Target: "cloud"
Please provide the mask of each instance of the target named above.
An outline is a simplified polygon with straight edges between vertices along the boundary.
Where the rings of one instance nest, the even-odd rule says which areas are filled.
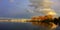
[[[10,3],[11,1],[11,3],[15,1],[13,0],[9,0]]]
[[[31,7],[30,9],[28,9],[30,13],[31,12],[32,13],[33,12],[34,14],[44,14],[44,15],[57,15],[57,13],[55,12],[55,10],[51,9],[50,4],[48,2],[50,2],[49,0],[44,0],[44,1],[43,0],[30,0],[30,2],[31,3],[29,7]],[[42,5],[42,2],[45,2],[45,4],[44,5]],[[48,7],[48,8],[42,9],[43,8],[43,6],[45,7]],[[53,1],[50,1],[53,2],[54,0]],[[33,6],[34,8],[32,8]],[[47,2],[48,1],[48,2]],[[47,2],[47,3],[46,2]]]

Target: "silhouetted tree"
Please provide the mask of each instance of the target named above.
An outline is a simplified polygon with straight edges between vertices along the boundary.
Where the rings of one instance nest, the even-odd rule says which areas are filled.
[[[58,19],[56,18],[54,18],[53,23],[57,25],[58,23]]]
[[[49,24],[50,20],[48,19],[46,19],[41,22]]]
[[[58,17],[58,23],[60,27],[60,17]]]

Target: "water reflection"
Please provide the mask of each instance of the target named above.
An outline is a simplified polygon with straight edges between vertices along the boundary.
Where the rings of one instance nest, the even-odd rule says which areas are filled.
[[[54,25],[56,24],[50,22],[50,23],[38,22],[32,22],[32,25],[37,26],[41,29],[39,30],[55,30],[57,26],[58,25]]]

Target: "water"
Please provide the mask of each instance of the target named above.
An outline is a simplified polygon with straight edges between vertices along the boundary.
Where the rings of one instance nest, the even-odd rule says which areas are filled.
[[[17,22],[0,22],[0,30],[51,30],[50,28],[45,28],[48,27],[48,25],[45,25],[42,23],[42,24],[41,23],[40,24],[38,22],[18,23]],[[56,30],[59,30],[60,27],[55,28]],[[44,26],[46,26],[44,27]],[[43,24],[43,25],[42,24]],[[50,26],[50,25],[49,26]]]

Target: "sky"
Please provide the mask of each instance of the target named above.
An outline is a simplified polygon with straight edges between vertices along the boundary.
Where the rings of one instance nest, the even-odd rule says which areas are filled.
[[[30,13],[26,11],[30,2],[27,0],[0,0],[0,17],[9,18],[29,18],[35,14]],[[56,3],[52,6],[54,10],[55,10],[58,15],[60,15],[60,0],[51,0]]]
[[[30,14],[26,12],[26,8],[28,7],[28,2],[29,4],[28,0],[0,0],[0,17],[13,18],[30,18],[28,17],[32,15],[28,15]]]

